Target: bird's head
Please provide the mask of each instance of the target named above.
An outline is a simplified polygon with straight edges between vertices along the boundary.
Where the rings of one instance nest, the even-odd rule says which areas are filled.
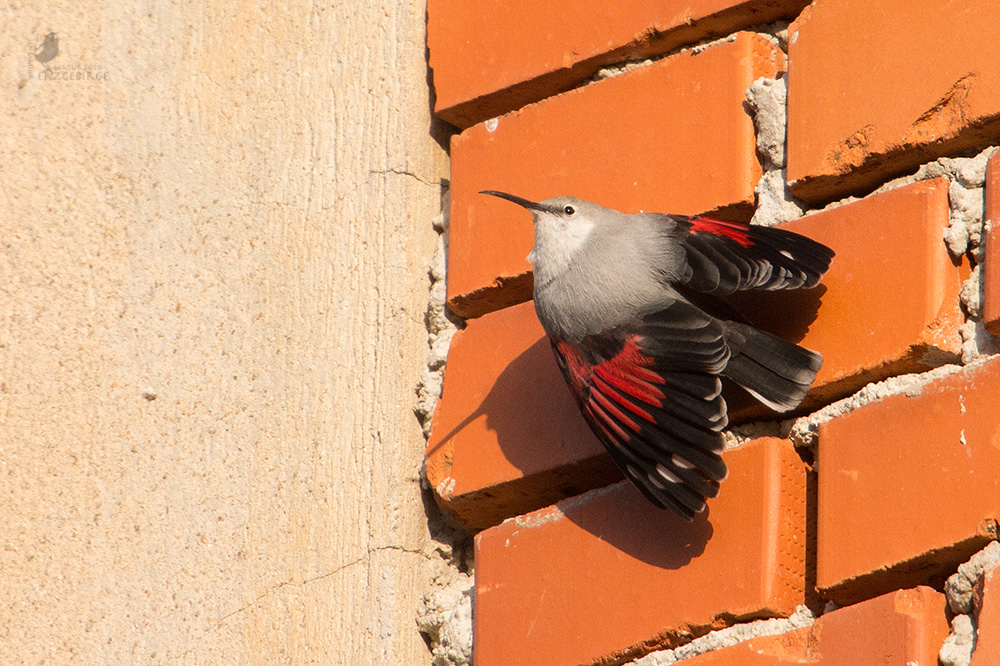
[[[570,196],[559,196],[536,202],[514,195],[492,190],[484,190],[479,193],[498,197],[522,206],[532,214],[535,230],[535,245],[527,259],[535,265],[536,274],[541,271],[553,277],[562,272],[585,245],[589,237],[598,226],[617,216],[616,212],[585,200]]]

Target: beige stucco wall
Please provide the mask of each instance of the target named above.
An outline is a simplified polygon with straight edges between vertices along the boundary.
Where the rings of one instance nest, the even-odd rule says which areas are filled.
[[[0,664],[422,664],[429,659],[414,624],[414,609],[432,567],[417,476],[423,442],[410,405],[426,352],[427,272],[446,157],[429,135],[423,1],[302,2],[66,0],[4,5],[0,16]],[[55,30],[61,43],[51,67],[99,66],[108,80],[38,80],[42,65],[29,58],[30,42]]]

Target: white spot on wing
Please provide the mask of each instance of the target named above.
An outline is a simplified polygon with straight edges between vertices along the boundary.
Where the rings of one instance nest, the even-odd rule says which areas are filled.
[[[671,459],[674,464],[678,467],[685,469],[694,469],[696,465],[694,465],[684,458],[676,454],[673,454]]]
[[[670,482],[675,484],[679,484],[683,483],[681,479],[661,464],[658,463],[656,467],[657,473],[666,480]]]

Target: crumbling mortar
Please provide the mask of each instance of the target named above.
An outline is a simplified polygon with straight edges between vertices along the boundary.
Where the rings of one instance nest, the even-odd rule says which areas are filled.
[[[676,663],[708,652],[729,647],[745,641],[760,637],[777,635],[800,629],[812,625],[815,619],[812,613],[805,605],[797,607],[792,615],[787,618],[777,618],[748,621],[710,632],[676,648],[653,652],[626,664],[623,666],[663,666]]]
[[[775,78],[761,78],[755,81],[746,92],[747,103],[752,113],[756,134],[756,150],[763,174],[755,189],[755,211],[750,223],[766,226],[773,226],[802,217],[808,209],[807,204],[794,197],[787,184],[785,151],[787,119],[787,80],[780,74]]]
[[[442,214],[432,222],[439,235],[436,248],[428,269],[430,282],[428,306],[425,316],[425,321],[428,332],[428,345],[430,349],[427,366],[417,386],[417,399],[414,411],[422,426],[425,437],[429,437],[434,409],[442,391],[443,373],[451,340],[455,332],[464,326],[464,320],[452,313],[446,303],[447,252],[448,244],[448,208],[446,195]]]
[[[471,663],[472,651],[472,609],[474,581],[473,576],[467,573],[452,571],[434,579],[431,589],[423,596],[418,613],[417,624],[419,629],[427,638],[431,650],[433,666],[459,666]]]
[[[950,610],[953,614],[950,634],[945,640],[939,652],[939,661],[942,666],[969,666],[976,645],[979,614],[982,608],[984,578],[987,572],[1000,566],[1000,543],[994,540],[967,562],[959,566],[957,572],[947,579],[944,591]]]
[[[756,153],[762,169],[762,175],[755,189],[755,208],[751,223],[766,226],[773,226],[802,217],[809,209],[807,204],[797,199],[790,191],[787,181],[785,152],[787,128],[787,81],[784,72],[779,72],[775,78],[761,78],[756,80],[746,92],[747,105],[752,115],[756,136]],[[777,21],[755,30],[760,34],[769,38],[786,55],[788,49],[789,21]]]
[[[736,35],[732,34],[722,37],[709,37],[693,44],[687,44],[664,53],[641,58],[626,60],[618,63],[610,64],[597,70],[592,76],[580,83],[577,88],[610,78],[634,69],[651,65],[662,60],[681,53],[697,54],[709,47],[736,40]]]
[[[590,77],[573,87],[573,89],[594,83],[640,67],[648,66],[666,58],[685,53],[694,55],[714,46],[734,41],[741,32],[749,32],[758,34],[770,40],[783,52],[787,51],[788,22],[780,20],[769,24],[757,25],[723,36],[709,36],[693,43],[687,43],[663,53],[640,58],[628,59],[615,63],[609,64],[599,69]]]
[[[421,466],[421,481],[431,538],[435,543],[436,572],[418,607],[416,617],[417,628],[426,638],[434,666],[459,666],[471,663],[472,637],[472,573],[473,569],[471,535],[446,518],[437,506],[423,466]],[[424,320],[428,331],[429,360],[416,389],[414,412],[421,424],[425,439],[430,435],[434,410],[443,388],[443,376],[450,344],[455,332],[464,326],[464,321],[449,311],[446,302],[447,254],[448,236],[448,195],[445,191],[442,204],[443,212],[432,224],[439,235],[435,252],[428,269],[430,283],[428,305]]]

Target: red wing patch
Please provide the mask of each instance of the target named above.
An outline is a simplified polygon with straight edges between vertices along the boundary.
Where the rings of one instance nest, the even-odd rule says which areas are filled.
[[[564,341],[559,341],[554,344],[558,355],[562,362],[561,364],[565,379],[572,389],[578,400],[583,400],[586,391],[591,379],[593,368],[580,349]]]
[[[665,396],[662,390],[656,385],[663,382],[650,367],[655,363],[654,359],[644,354],[637,344],[638,336],[632,335],[627,338],[625,345],[618,354],[593,368],[593,374],[597,380],[642,403],[660,406]]]
[[[703,217],[692,217],[690,221],[692,232],[702,232],[709,233],[713,235],[726,237],[731,239],[745,247],[753,245],[753,242],[749,235],[747,226],[739,223],[724,221]]]
[[[577,345],[558,340],[553,346],[566,379],[572,389],[586,419],[615,462],[644,495],[660,507],[670,508],[688,519],[705,507],[705,498],[715,496],[727,470],[719,455],[722,447],[719,432],[724,425],[725,404],[717,390],[696,381],[684,380],[684,371],[670,373],[670,380],[663,375],[665,359],[651,356],[642,345],[650,341],[640,333],[628,333],[618,345],[607,345],[610,338],[588,339]]]

